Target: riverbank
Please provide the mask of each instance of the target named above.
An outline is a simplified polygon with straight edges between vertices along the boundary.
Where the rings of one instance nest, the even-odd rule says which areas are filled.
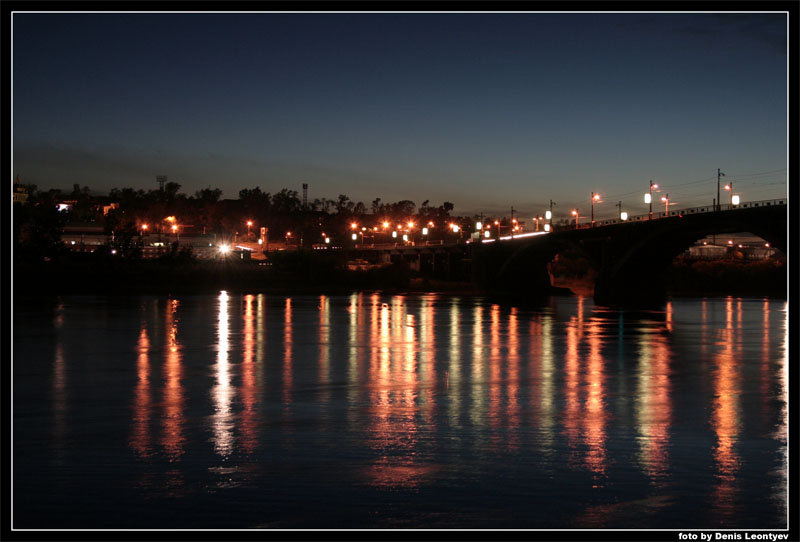
[[[414,277],[408,267],[400,263],[367,270],[350,270],[335,258],[311,253],[299,253],[269,262],[258,262],[233,260],[199,261],[187,259],[141,260],[122,260],[111,257],[83,257],[44,262],[15,262],[13,268],[14,296],[103,294],[108,295],[179,295],[213,293],[225,290],[233,293],[320,294],[347,294],[357,291],[379,291],[389,293],[439,293],[464,296],[487,295],[469,282],[455,282],[432,278]],[[786,298],[786,263],[778,260],[751,262],[676,260],[664,277],[668,295],[685,297],[738,295]],[[551,295],[572,295],[593,296],[594,278],[590,273],[583,276],[571,277],[554,277]]]

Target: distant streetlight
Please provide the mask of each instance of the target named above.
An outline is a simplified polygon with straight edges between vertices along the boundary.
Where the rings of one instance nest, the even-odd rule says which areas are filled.
[[[356,241],[358,236],[357,233],[353,233],[351,236],[351,239],[354,241]]]
[[[668,210],[669,206],[669,194],[664,195],[666,196],[662,196],[661,201],[665,202],[665,216],[668,216],[669,212]]]
[[[246,223],[248,230],[247,229],[248,236],[249,238],[251,231],[251,227],[253,224],[254,223],[250,220],[249,219]]]
[[[578,228],[579,222],[579,210],[577,209],[573,209],[571,213],[575,218],[575,227]]]
[[[732,205],[739,205],[740,201],[740,199],[739,195],[732,195],[731,198]]]
[[[595,222],[594,219],[594,214],[593,210],[595,201],[596,202],[600,203],[600,195],[593,192],[592,191],[591,204],[591,227],[594,227]]]
[[[628,213],[623,211],[623,212],[620,213],[620,218],[622,221],[626,221],[628,218]]]

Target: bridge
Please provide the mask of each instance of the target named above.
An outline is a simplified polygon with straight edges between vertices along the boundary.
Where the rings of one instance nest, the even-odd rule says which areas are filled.
[[[624,221],[614,219],[547,233],[510,237],[491,242],[474,242],[452,245],[376,247],[352,252],[356,256],[375,261],[377,255],[382,262],[404,260],[423,275],[454,279],[470,280],[483,291],[524,301],[533,301],[544,298],[553,291],[548,266],[557,254],[573,249],[584,255],[597,272],[594,293],[597,305],[641,307],[660,306],[666,299],[664,276],[672,260],[700,240],[710,235],[743,232],[750,232],[766,240],[773,247],[786,253],[787,239],[787,209],[785,199],[743,203],[727,209],[715,211],[713,207],[685,209],[634,218]]]

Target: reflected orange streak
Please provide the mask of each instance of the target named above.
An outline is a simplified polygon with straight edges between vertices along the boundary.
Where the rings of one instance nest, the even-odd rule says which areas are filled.
[[[565,401],[564,424],[568,447],[574,448],[571,454],[571,462],[575,462],[576,454],[575,449],[579,436],[580,414],[579,386],[580,382],[578,353],[579,331],[577,324],[577,318],[573,316],[567,324],[565,330],[566,335],[565,370]]]
[[[183,437],[183,391],[181,383],[182,371],[182,363],[181,346],[177,339],[177,321],[176,314],[179,304],[179,300],[169,300],[165,318],[167,334],[164,393],[164,411],[162,443],[171,461],[177,460],[183,453],[184,435]]]
[[[133,449],[139,456],[149,456],[151,452],[149,425],[151,413],[150,373],[149,354],[150,344],[145,323],[143,320],[141,327],[137,348],[138,352],[137,369],[138,382],[134,393],[133,418],[133,425],[131,443]]]
[[[638,395],[640,404],[639,413],[639,432],[643,437],[640,441],[643,467],[650,479],[663,478],[669,470],[669,459],[667,448],[671,424],[671,413],[672,409],[670,393],[670,353],[667,338],[660,334],[645,337],[640,362]]]
[[[728,297],[726,307],[727,328],[721,334],[723,348],[715,357],[717,364],[717,371],[714,383],[714,397],[712,419],[712,426],[717,436],[717,445],[712,454],[717,464],[718,476],[720,480],[715,492],[717,497],[716,505],[728,513],[732,513],[731,502],[736,491],[736,474],[739,468],[739,457],[734,448],[738,435],[739,425],[739,415],[737,401],[738,391],[738,376],[736,366],[736,353],[735,349],[736,333],[734,326],[734,316],[733,299]]]
[[[288,408],[291,403],[292,369],[292,344],[293,340],[292,317],[292,299],[287,297],[285,301],[284,316],[284,331],[283,338],[284,348],[283,371],[283,386],[282,384],[284,406]]]
[[[257,400],[256,395],[255,366],[253,359],[255,343],[254,332],[253,295],[246,295],[244,299],[245,303],[244,321],[242,379],[241,391],[243,410],[241,415],[242,447],[246,453],[252,453],[255,449],[258,441],[255,405]]]
[[[586,403],[586,411],[584,415],[584,435],[589,449],[586,460],[588,468],[598,475],[605,472],[606,463],[605,440],[605,427],[608,421],[604,406],[604,385],[605,381],[604,368],[604,362],[600,350],[602,326],[595,319],[591,319],[588,328],[589,356],[586,377],[586,384],[588,389]]]
[[[519,367],[520,363],[519,350],[519,341],[517,309],[513,306],[509,315],[508,330],[508,375],[506,412],[507,416],[506,425],[509,428],[507,434],[509,439],[508,444],[509,449],[516,450],[519,446],[519,433],[516,429],[520,423],[519,416],[520,410],[519,387]]]
[[[502,346],[500,327],[500,309],[499,305],[493,304],[490,310],[490,337],[489,348],[490,352],[489,363],[489,380],[488,384],[489,400],[487,418],[488,425],[493,430],[490,434],[490,442],[493,448],[499,448],[501,444],[500,428],[501,390],[501,368],[502,360],[500,355]]]
[[[330,401],[330,389],[328,385],[330,381],[330,299],[326,296],[322,295],[319,299],[319,358],[320,402],[324,404]]]

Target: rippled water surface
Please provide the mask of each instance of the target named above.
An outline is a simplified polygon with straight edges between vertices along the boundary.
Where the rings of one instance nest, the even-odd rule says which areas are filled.
[[[585,298],[555,298],[549,306],[533,310],[500,306],[479,298],[374,295],[318,296],[229,295],[158,297],[62,297],[51,303],[16,306],[14,318],[13,413],[13,528],[786,528],[787,349],[786,302],[759,299],[676,299],[659,312],[619,312],[598,308]]]

